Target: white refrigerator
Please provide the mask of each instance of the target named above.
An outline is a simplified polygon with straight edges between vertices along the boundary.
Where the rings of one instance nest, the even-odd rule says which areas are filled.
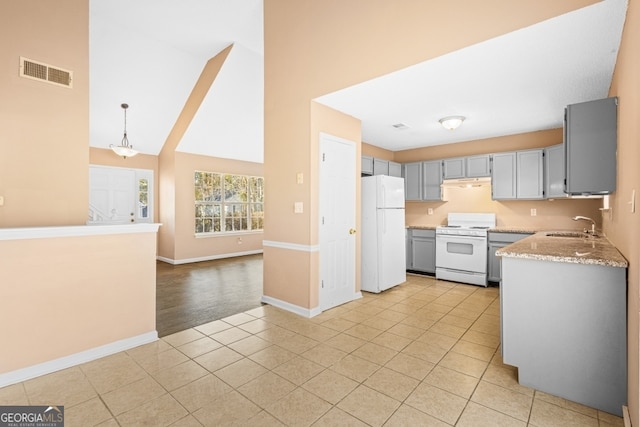
[[[361,290],[371,292],[378,293],[402,283],[406,281],[405,207],[404,188],[404,179],[383,175],[376,175],[362,178],[361,187]]]

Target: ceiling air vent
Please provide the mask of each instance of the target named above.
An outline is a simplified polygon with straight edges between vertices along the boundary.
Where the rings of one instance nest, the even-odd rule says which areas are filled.
[[[38,62],[22,57],[20,57],[20,76],[53,84],[70,88],[72,87],[72,82],[73,72],[66,70],[46,64]]]
[[[392,126],[397,129],[400,130],[408,129],[408,126],[403,123],[396,123],[398,124],[393,124]]]

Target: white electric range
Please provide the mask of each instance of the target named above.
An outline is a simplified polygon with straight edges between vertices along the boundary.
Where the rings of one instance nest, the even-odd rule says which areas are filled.
[[[496,218],[494,213],[448,213],[447,226],[440,226],[436,228],[436,278],[446,280],[472,284],[476,285],[487,286],[487,238],[488,230],[495,227]]]

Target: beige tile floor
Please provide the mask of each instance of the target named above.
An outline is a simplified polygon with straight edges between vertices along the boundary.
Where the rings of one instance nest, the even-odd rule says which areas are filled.
[[[164,337],[156,342],[71,368],[0,389],[0,404],[65,405],[66,426],[201,426],[367,426],[563,426],[623,426],[622,418],[518,385],[515,368],[502,364],[499,352],[499,289],[450,283],[412,274],[404,284],[378,295],[364,293],[363,298],[325,312],[309,320],[269,306],[265,306]]]

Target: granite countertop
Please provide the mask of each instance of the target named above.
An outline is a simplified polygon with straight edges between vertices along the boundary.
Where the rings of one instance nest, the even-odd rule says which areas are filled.
[[[599,265],[611,267],[619,267],[624,268],[628,267],[628,262],[609,240],[605,236],[593,237],[550,237],[548,231],[542,231],[518,241],[496,251],[497,256],[569,263]]]
[[[411,229],[416,229],[435,230],[439,225],[407,225],[406,228]]]
[[[508,233],[514,233],[533,234],[539,231],[539,229],[535,229],[530,227],[524,227],[502,226],[496,226],[488,230],[489,232]]]

